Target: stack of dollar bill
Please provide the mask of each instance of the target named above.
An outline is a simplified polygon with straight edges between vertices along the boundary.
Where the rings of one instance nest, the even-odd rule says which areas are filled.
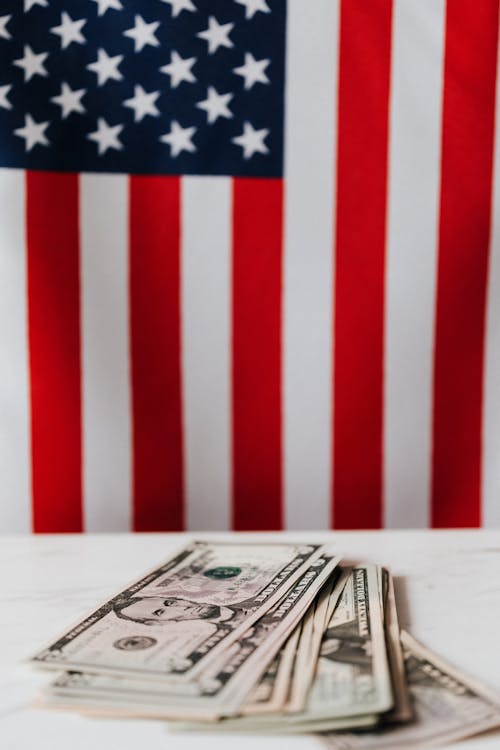
[[[399,629],[392,577],[386,569],[372,565],[343,566],[333,550],[320,544],[244,542],[194,541],[98,608],[33,657],[34,665],[60,671],[39,699],[44,705],[100,715],[165,719],[178,730],[272,733],[321,732],[332,749],[369,748],[432,747],[500,726],[500,703],[497,697],[441,660]]]

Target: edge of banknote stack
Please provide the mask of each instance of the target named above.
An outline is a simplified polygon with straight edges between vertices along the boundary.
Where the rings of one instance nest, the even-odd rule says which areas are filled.
[[[173,731],[240,732],[262,734],[321,733],[328,746],[337,750],[432,747],[500,727],[500,698],[461,673],[400,630],[392,577],[388,569],[373,565],[342,566],[336,551],[327,546],[297,542],[202,541],[194,541],[101,605],[31,658],[33,666],[59,671],[38,699],[39,706],[76,711],[90,715],[167,720]]]

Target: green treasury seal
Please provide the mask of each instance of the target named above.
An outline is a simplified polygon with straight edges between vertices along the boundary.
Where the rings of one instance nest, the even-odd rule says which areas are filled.
[[[220,566],[208,570],[204,572],[204,576],[214,579],[226,579],[238,576],[241,572],[241,568],[237,567],[225,566]]]

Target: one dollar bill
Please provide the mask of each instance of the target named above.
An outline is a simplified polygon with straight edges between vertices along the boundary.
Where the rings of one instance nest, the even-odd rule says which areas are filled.
[[[407,679],[415,716],[414,720],[407,724],[383,726],[375,732],[355,734],[350,733],[326,735],[325,739],[332,750],[396,750],[437,747],[444,744],[461,740],[500,726],[500,698],[473,680],[460,672],[420,644],[404,631],[401,635]]]
[[[290,716],[291,724],[306,725],[312,730],[315,723],[320,723],[324,729],[324,722],[341,718],[379,714],[389,710],[394,704],[385,640],[378,571],[374,565],[353,567],[322,639],[314,678],[304,711]]]

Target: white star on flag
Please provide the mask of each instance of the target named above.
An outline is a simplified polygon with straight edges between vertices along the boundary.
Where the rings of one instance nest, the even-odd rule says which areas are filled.
[[[10,32],[6,28],[7,23],[11,20],[12,15],[5,15],[0,17],[0,38],[6,39],[8,40],[12,38]]]
[[[160,142],[167,143],[170,147],[170,156],[174,158],[178,156],[183,150],[190,152],[195,152],[196,148],[192,142],[192,137],[196,131],[196,127],[183,128],[176,120],[172,120],[170,132],[160,137]]]
[[[124,78],[118,69],[119,65],[123,59],[123,55],[118,55],[113,57],[109,57],[103,48],[98,48],[98,60],[86,66],[90,70],[96,73],[98,78],[98,86],[104,85],[109,79],[119,81]]]
[[[191,0],[160,0],[163,2],[171,5],[172,9],[172,16],[175,18],[184,10],[196,13],[197,9]]]
[[[115,126],[109,126],[104,118],[98,118],[97,126],[97,130],[87,135],[87,138],[97,143],[98,147],[98,154],[102,155],[110,148],[118,150],[122,150],[123,146],[118,137],[124,126],[120,124]]]
[[[66,11],[61,13],[61,24],[50,29],[51,32],[60,36],[61,40],[61,48],[65,49],[73,42],[81,44],[85,44],[86,40],[81,31],[82,27],[86,24],[86,19],[72,20]]]
[[[244,88],[247,90],[252,88],[255,83],[270,84],[270,81],[264,71],[271,61],[269,59],[256,60],[251,53],[245,53],[245,60],[244,65],[233,69],[234,73],[244,78]]]
[[[260,11],[266,13],[272,12],[267,4],[266,0],[234,0],[239,4],[245,7],[245,19],[252,19],[255,13]]]
[[[57,96],[51,98],[50,100],[61,107],[61,117],[64,119],[74,112],[79,113],[84,113],[86,111],[81,102],[82,98],[86,92],[86,89],[74,90],[74,92],[66,82],[62,82],[61,87],[61,93]]]
[[[47,7],[48,5],[48,1],[46,0],[24,0],[24,12],[26,13],[29,11],[36,5],[43,7]]]
[[[214,54],[220,46],[231,48],[235,45],[233,43],[229,38],[229,34],[234,27],[234,23],[220,24],[214,16],[210,16],[208,22],[208,28],[204,31],[198,33],[197,36],[207,41],[208,45],[208,54]]]
[[[219,117],[232,118],[233,114],[228,106],[229,101],[233,98],[233,93],[222,94],[218,94],[217,90],[213,87],[209,85],[207,92],[207,97],[205,100],[201,101],[196,104],[197,107],[206,111],[207,115],[207,122],[210,124],[214,123]]]
[[[38,144],[46,146],[50,145],[48,140],[45,135],[45,131],[49,125],[49,121],[38,123],[34,121],[30,114],[25,114],[25,125],[21,128],[14,130],[14,134],[25,139],[25,150],[29,152],[34,146]]]
[[[7,109],[12,109],[12,105],[8,99],[7,100],[7,95],[12,87],[12,85],[5,85],[0,87],[0,107]]]
[[[135,15],[135,20],[134,27],[123,32],[124,35],[134,40],[134,52],[140,52],[147,45],[156,47],[159,46],[159,42],[154,33],[161,24],[157,22],[146,23],[140,15]]]
[[[155,103],[160,95],[160,91],[155,91],[147,93],[140,84],[134,87],[134,97],[123,101],[123,105],[134,110],[134,122],[140,122],[145,115],[159,116],[160,112]]]
[[[93,2],[97,3],[98,7],[97,11],[99,17],[105,14],[107,10],[111,9],[118,10],[122,10],[123,6],[120,0],[93,0]]]
[[[183,81],[192,83],[196,81],[196,78],[192,72],[191,69],[198,58],[190,58],[184,59],[174,50],[171,51],[171,61],[169,64],[162,66],[159,70],[163,73],[170,76],[170,83],[172,88],[175,88]]]
[[[48,53],[35,54],[29,45],[24,45],[24,57],[14,60],[13,64],[23,69],[24,71],[24,81],[26,82],[30,80],[34,75],[38,75],[46,77],[48,73],[43,64],[48,55]]]
[[[255,130],[249,121],[244,122],[244,130],[242,134],[231,139],[233,143],[243,148],[243,155],[245,159],[249,159],[256,153],[268,154],[269,150],[264,141],[265,137],[270,133],[269,129]]]

